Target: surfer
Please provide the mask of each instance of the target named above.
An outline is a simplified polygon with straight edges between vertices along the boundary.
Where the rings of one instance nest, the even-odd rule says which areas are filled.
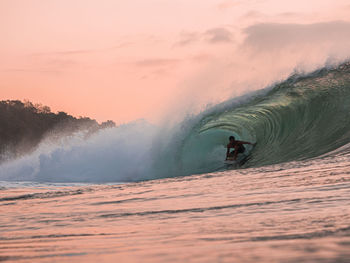
[[[236,160],[239,153],[244,153],[245,149],[244,144],[247,144],[254,145],[253,143],[242,141],[235,140],[235,138],[234,136],[230,136],[229,139],[229,144],[227,144],[227,147],[226,160]],[[230,152],[230,149],[232,149],[234,150]]]

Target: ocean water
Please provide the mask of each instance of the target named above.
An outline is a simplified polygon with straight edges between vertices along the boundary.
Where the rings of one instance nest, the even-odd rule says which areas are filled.
[[[265,90],[226,102],[185,120],[177,128],[159,129],[142,121],[105,131],[86,140],[81,135],[66,139],[57,144],[44,143],[32,154],[0,165],[0,261],[11,262],[350,262],[350,65],[346,63],[334,68],[324,68],[305,76],[294,76]],[[238,169],[232,169],[223,165],[227,137],[232,134],[238,138],[258,143],[254,149],[247,147],[250,157],[246,164]],[[139,138],[143,142],[135,155],[134,148],[140,144],[131,138]],[[160,136],[166,131],[168,138],[171,130],[171,139]]]
[[[2,183],[5,187],[0,192],[0,260],[12,262],[350,262],[350,154],[328,157],[305,162],[204,174],[115,185],[66,185],[23,183]]]

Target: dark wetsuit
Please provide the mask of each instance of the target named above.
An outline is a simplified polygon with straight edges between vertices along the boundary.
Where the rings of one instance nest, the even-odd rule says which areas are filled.
[[[244,146],[242,145],[244,144],[239,144],[238,147],[238,151],[237,149],[238,153],[244,153],[245,149],[246,150]],[[230,154],[232,154],[232,156],[235,152],[235,150],[233,150],[233,152],[232,150]]]
[[[236,141],[233,143],[229,143],[227,146],[227,158],[230,158],[235,157],[235,149],[238,145],[237,154],[242,153],[244,153],[246,149],[245,148],[243,144],[249,144],[251,143],[240,141]],[[230,151],[231,148],[233,148],[233,151]]]

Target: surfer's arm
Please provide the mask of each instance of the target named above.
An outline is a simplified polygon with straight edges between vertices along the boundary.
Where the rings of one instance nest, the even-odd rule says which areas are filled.
[[[236,145],[235,148],[233,160],[236,160],[237,158],[239,147],[240,146]]]
[[[253,143],[242,141],[239,142],[242,144],[246,144],[253,145]]]

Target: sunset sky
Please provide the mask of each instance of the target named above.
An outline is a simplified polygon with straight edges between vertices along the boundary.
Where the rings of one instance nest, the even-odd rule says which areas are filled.
[[[0,0],[0,99],[25,99],[50,106],[53,111],[61,110],[77,116],[88,116],[101,121],[112,119],[118,124],[143,117],[154,122],[182,110],[218,102],[254,89],[261,88],[275,80],[281,79],[297,66],[317,65],[333,58],[344,58],[349,55],[350,37],[350,2],[346,0],[313,0],[307,1],[253,0],[63,0]]]

